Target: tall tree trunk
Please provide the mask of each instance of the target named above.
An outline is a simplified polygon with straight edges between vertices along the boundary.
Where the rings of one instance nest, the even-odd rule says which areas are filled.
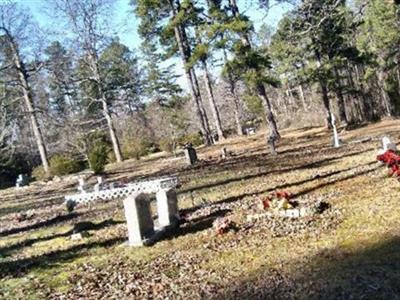
[[[386,112],[387,116],[391,117],[392,115],[392,110],[389,96],[386,91],[385,88],[385,77],[384,71],[380,70],[377,72],[378,84]]]
[[[266,118],[269,126],[270,132],[270,136],[268,140],[268,142],[270,145],[272,154],[276,155],[276,149],[275,145],[276,141],[280,139],[280,135],[278,131],[276,122],[272,111],[272,107],[270,102],[266,94],[265,88],[262,84],[257,86],[257,91],[266,112]]]
[[[357,105],[356,105],[358,113],[358,120],[361,122],[365,120],[366,119],[364,103],[363,99],[361,99],[363,95],[363,92],[360,98],[360,94],[361,93],[356,92],[354,92],[358,90],[357,89],[355,82],[353,78],[352,68],[349,62],[347,62],[346,67],[346,68],[348,83],[351,87],[354,95],[356,96],[357,101]]]
[[[234,111],[237,134],[240,135],[238,136],[243,135],[243,130],[240,118],[240,101],[239,97],[237,93],[235,84],[232,79],[229,79],[230,92],[234,100]]]
[[[101,103],[102,103],[103,113],[106,119],[107,124],[109,129],[109,132],[115,156],[117,162],[122,162],[123,158],[121,153],[119,140],[116,134],[116,132],[112,118],[107,104],[106,99],[102,98]]]
[[[240,100],[236,90],[236,85],[232,75],[230,71],[228,71],[228,78],[227,78],[231,95],[233,97],[234,103],[234,112],[236,127],[237,132],[238,136],[243,135],[243,130],[240,118]],[[224,63],[228,62],[228,57],[226,51],[226,49],[223,49],[224,59]]]
[[[107,100],[103,86],[103,82],[100,73],[98,65],[98,59],[96,53],[91,53],[90,56],[91,66],[94,77],[97,83],[97,86],[100,97],[100,101],[102,105],[102,111],[104,116],[106,120],[113,149],[115,156],[117,162],[122,162],[123,158],[121,153],[121,149],[118,137],[117,136],[113,120],[112,119],[111,113],[108,106]]]
[[[334,75],[336,80],[335,81],[335,93],[338,101],[339,115],[339,120],[347,125],[348,121],[347,115],[346,112],[346,105],[344,97],[342,91],[342,86],[340,78],[340,75],[336,67],[334,67]]]
[[[305,100],[304,91],[301,83],[300,85],[299,83],[298,88],[300,97],[304,111],[307,111],[308,110],[307,105]]]
[[[184,30],[178,23],[174,27],[174,32],[176,41],[178,45],[179,52],[184,66],[185,75],[190,89],[191,98],[195,105],[196,113],[198,117],[200,124],[200,129],[202,133],[205,140],[206,145],[211,145],[213,141],[211,135],[209,128],[207,115],[202,105],[202,101],[195,72],[193,68],[187,66],[189,59],[190,55],[188,45],[185,46],[184,36]],[[175,6],[174,0],[168,0],[171,8],[171,19],[175,18],[177,14],[177,9]]]
[[[326,117],[326,125],[330,130],[332,127],[331,112],[329,96],[328,95],[328,90],[326,81],[323,77],[319,79],[319,84],[321,89],[323,106],[324,106]],[[319,68],[320,70],[322,66],[320,53],[316,50],[315,49],[315,53],[318,70]]]
[[[363,110],[364,114],[369,121],[373,120],[376,116],[374,110],[372,100],[372,98],[367,96],[365,92],[366,88],[363,81],[361,71],[357,63],[354,67],[355,72],[355,76],[357,83],[358,89],[360,92],[362,97],[363,103]],[[369,88],[367,85],[367,89],[369,90]]]
[[[197,100],[198,98],[198,103],[199,111],[203,120],[206,131],[204,135],[206,142],[207,145],[210,145],[214,143],[214,139],[213,139],[210,127],[208,116],[206,112],[206,110],[203,103],[199,85],[196,73],[194,68],[190,68],[189,72],[193,83],[194,90],[196,97]]]
[[[329,101],[328,90],[326,84],[323,80],[320,80],[319,82],[321,90],[323,103],[325,111],[326,117],[326,125],[329,129],[330,128],[332,127],[331,116],[330,99]]]
[[[218,137],[223,140],[225,139],[225,136],[223,132],[219,110],[216,103],[214,95],[210,77],[209,75],[207,63],[205,60],[202,60],[202,65],[204,72],[204,79],[208,96],[210,106],[213,116],[215,124],[215,127],[217,131]]]
[[[27,111],[29,115],[33,132],[40,156],[43,168],[45,172],[48,177],[50,174],[50,169],[47,154],[47,150],[44,141],[42,133],[38,124],[31,90],[28,79],[28,74],[24,64],[21,59],[18,47],[15,42],[12,36],[6,30],[6,35],[9,41],[10,46],[13,56],[14,64],[18,73],[21,88],[22,86],[23,97]]]
[[[269,125],[270,131],[270,136],[268,142],[270,145],[272,154],[276,154],[275,145],[276,141],[280,139],[280,137],[274,115],[272,111],[272,107],[270,102],[266,94],[265,88],[263,84],[257,83],[256,90],[261,101],[262,101],[266,116],[267,121]],[[239,11],[236,0],[229,0],[231,10],[234,17],[238,19],[240,18]],[[250,49],[251,49],[251,45],[249,35],[245,33],[241,35],[242,44]]]

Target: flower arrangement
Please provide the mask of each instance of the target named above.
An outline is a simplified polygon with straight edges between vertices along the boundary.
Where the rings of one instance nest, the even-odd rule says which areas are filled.
[[[290,200],[291,196],[289,192],[283,191],[279,191],[272,193],[268,196],[267,197],[262,199],[262,205],[264,210],[273,209],[277,210],[294,208],[292,207],[296,206],[296,203]]]
[[[400,182],[400,155],[396,154],[393,150],[389,150],[382,154],[377,156],[377,160],[383,163],[390,169],[389,174],[389,176],[397,177]]]

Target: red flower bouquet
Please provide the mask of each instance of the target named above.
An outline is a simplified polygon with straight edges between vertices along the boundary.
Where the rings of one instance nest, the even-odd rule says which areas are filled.
[[[389,150],[382,154],[377,156],[377,160],[383,163],[390,169],[389,174],[389,176],[393,176],[398,178],[400,181],[400,156],[395,153],[394,151],[390,150]]]

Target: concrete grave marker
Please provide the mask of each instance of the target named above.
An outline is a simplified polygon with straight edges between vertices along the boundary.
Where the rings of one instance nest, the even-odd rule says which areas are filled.
[[[384,152],[385,152],[389,150],[393,151],[397,151],[397,147],[395,143],[391,142],[390,138],[386,136],[382,138],[383,153]]]
[[[124,205],[129,235],[129,245],[136,246],[141,246],[150,244],[162,237],[166,231],[179,225],[179,213],[177,199],[177,195],[175,189],[179,184],[177,177],[165,177],[158,179],[125,183],[121,187],[120,183],[115,184],[110,184],[108,189],[100,188],[100,183],[102,183],[102,179],[98,178],[97,188],[90,192],[86,192],[82,187],[83,192],[73,195],[64,196],[68,210],[71,212],[78,203],[89,203],[99,200],[108,200],[125,198]],[[156,194],[159,229],[155,230],[153,220],[151,215],[149,195]],[[84,182],[80,181],[80,187]]]
[[[137,192],[127,197],[124,201],[125,217],[126,217],[128,232],[128,242],[130,246],[142,246],[150,243],[154,235],[154,224],[151,213],[149,197],[146,194]]]
[[[159,190],[156,194],[157,205],[158,221],[160,226],[163,227],[173,226],[177,225],[179,218],[178,206],[177,201],[177,195],[175,189],[163,190]]]
[[[20,173],[16,181],[16,187],[18,188],[24,186],[28,184],[28,179],[25,175],[21,174]]]
[[[86,193],[85,188],[84,190],[85,182],[83,178],[79,178],[78,181],[78,191],[80,191],[82,193]]]
[[[98,176],[97,179],[97,183],[94,187],[94,191],[98,192],[102,189],[103,181],[102,177],[100,176]]]

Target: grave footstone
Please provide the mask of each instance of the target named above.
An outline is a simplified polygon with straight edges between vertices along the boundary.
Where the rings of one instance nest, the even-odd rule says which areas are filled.
[[[148,244],[151,240],[154,235],[154,223],[152,218],[149,199],[147,195],[143,193],[135,193],[130,195],[124,200],[124,204],[125,216],[127,221],[128,235],[128,242],[130,246],[142,246]]]
[[[160,190],[156,193],[157,207],[158,219],[160,227],[176,226],[178,222],[178,212],[177,195],[175,189],[170,189],[168,190]]]
[[[186,145],[185,150],[185,156],[187,161],[189,165],[192,165],[196,163],[198,159],[197,156],[196,150],[189,144],[190,145]]]

